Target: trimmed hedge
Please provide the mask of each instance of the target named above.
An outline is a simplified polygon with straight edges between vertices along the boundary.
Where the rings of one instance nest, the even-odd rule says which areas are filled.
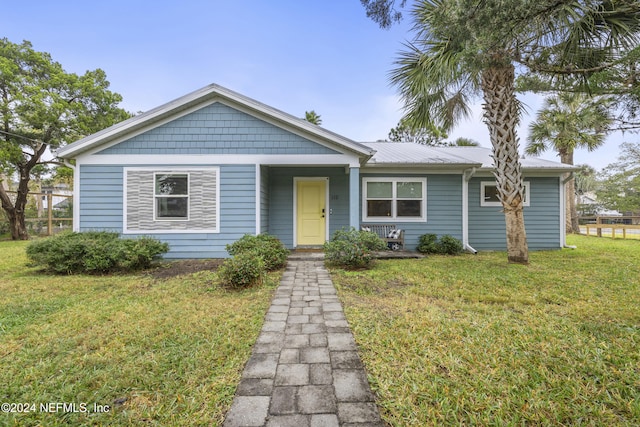
[[[267,271],[277,270],[285,266],[289,252],[281,241],[275,237],[267,234],[252,235],[247,234],[235,242],[226,246],[226,250],[233,257],[224,261],[218,270],[218,275],[223,284],[235,288],[243,288],[262,283],[264,276]]]
[[[417,250],[422,253],[433,254],[441,254],[456,255],[462,253],[464,249],[461,241],[449,235],[443,235],[439,240],[436,234],[426,234],[419,237],[419,243],[417,247]]]
[[[246,251],[237,254],[231,258],[225,260],[218,270],[218,275],[225,285],[235,288],[240,288],[249,287],[257,284],[261,284],[266,273],[266,265],[263,258],[258,253],[251,251]]]
[[[118,232],[66,232],[50,237],[32,241],[26,248],[26,255],[35,265],[43,267],[48,271],[60,274],[74,274],[79,273],[98,274],[119,271],[132,271],[144,269],[150,267],[153,261],[158,259],[169,250],[169,245],[152,238],[144,237],[133,239],[121,239]]]
[[[289,252],[281,241],[277,237],[264,233],[256,236],[254,235],[246,234],[241,238],[235,242],[226,246],[227,252],[233,256],[248,252],[252,252],[262,257],[267,271],[272,271],[277,270],[285,266]]]
[[[387,244],[376,233],[357,230],[353,227],[348,230],[343,229],[335,232],[330,241],[324,244],[325,258],[329,263],[352,269],[365,268],[371,268],[374,262],[373,251],[380,251],[387,250]]]

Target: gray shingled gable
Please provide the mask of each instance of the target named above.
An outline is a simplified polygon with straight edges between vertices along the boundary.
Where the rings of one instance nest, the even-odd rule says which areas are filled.
[[[256,154],[339,154],[339,152],[290,132],[226,105],[222,103],[216,102],[201,109],[178,118],[102,150],[96,154]]]

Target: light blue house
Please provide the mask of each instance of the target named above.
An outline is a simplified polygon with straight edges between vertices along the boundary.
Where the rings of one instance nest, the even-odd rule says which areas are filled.
[[[268,233],[277,236],[290,248],[322,245],[336,230],[352,226],[358,228],[370,224],[392,224],[404,230],[406,249],[414,249],[421,234],[449,234],[463,241],[469,250],[503,250],[506,246],[504,215],[496,196],[489,149],[472,147],[436,148],[413,144],[356,142],[217,85],[211,85],[61,148],[57,154],[63,159],[75,159],[74,224],[76,231],[115,230],[126,236],[150,235],[169,243],[171,258],[208,258],[228,256],[224,246],[247,234]],[[530,250],[557,249],[564,246],[564,174],[573,170],[570,166],[538,159],[521,159],[526,189],[525,221]]]

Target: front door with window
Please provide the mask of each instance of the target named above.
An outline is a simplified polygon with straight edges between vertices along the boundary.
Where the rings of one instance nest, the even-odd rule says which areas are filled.
[[[327,179],[316,179],[314,180],[300,180],[296,181],[296,234],[297,246],[316,246],[324,244],[326,240],[326,226],[327,214],[326,209],[327,183]]]

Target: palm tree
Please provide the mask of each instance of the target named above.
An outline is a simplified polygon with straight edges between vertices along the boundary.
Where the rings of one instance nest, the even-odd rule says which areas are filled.
[[[321,116],[317,114],[314,110],[310,110],[312,111],[306,111],[304,120],[316,125],[321,125],[322,121]]]
[[[412,11],[416,37],[400,55],[390,75],[392,83],[398,87],[405,104],[407,117],[415,123],[435,123],[448,130],[469,113],[468,101],[481,93],[483,97],[484,120],[490,131],[497,185],[505,215],[508,261],[528,264],[528,249],[523,212],[523,186],[516,129],[521,115],[521,108],[514,91],[516,69],[555,75],[587,74],[608,67],[637,44],[640,27],[640,3],[635,0],[622,0],[615,2],[603,0],[419,0]]]
[[[530,124],[528,141],[524,151],[528,154],[537,156],[548,149],[557,151],[562,163],[574,165],[574,152],[576,148],[585,148],[590,151],[602,146],[606,138],[605,132],[613,121],[607,106],[599,100],[589,98],[584,94],[566,92],[546,99],[542,109],[538,112],[536,120]],[[566,196],[567,210],[566,229],[575,233],[580,233],[576,203],[575,179],[570,179],[566,185]]]

